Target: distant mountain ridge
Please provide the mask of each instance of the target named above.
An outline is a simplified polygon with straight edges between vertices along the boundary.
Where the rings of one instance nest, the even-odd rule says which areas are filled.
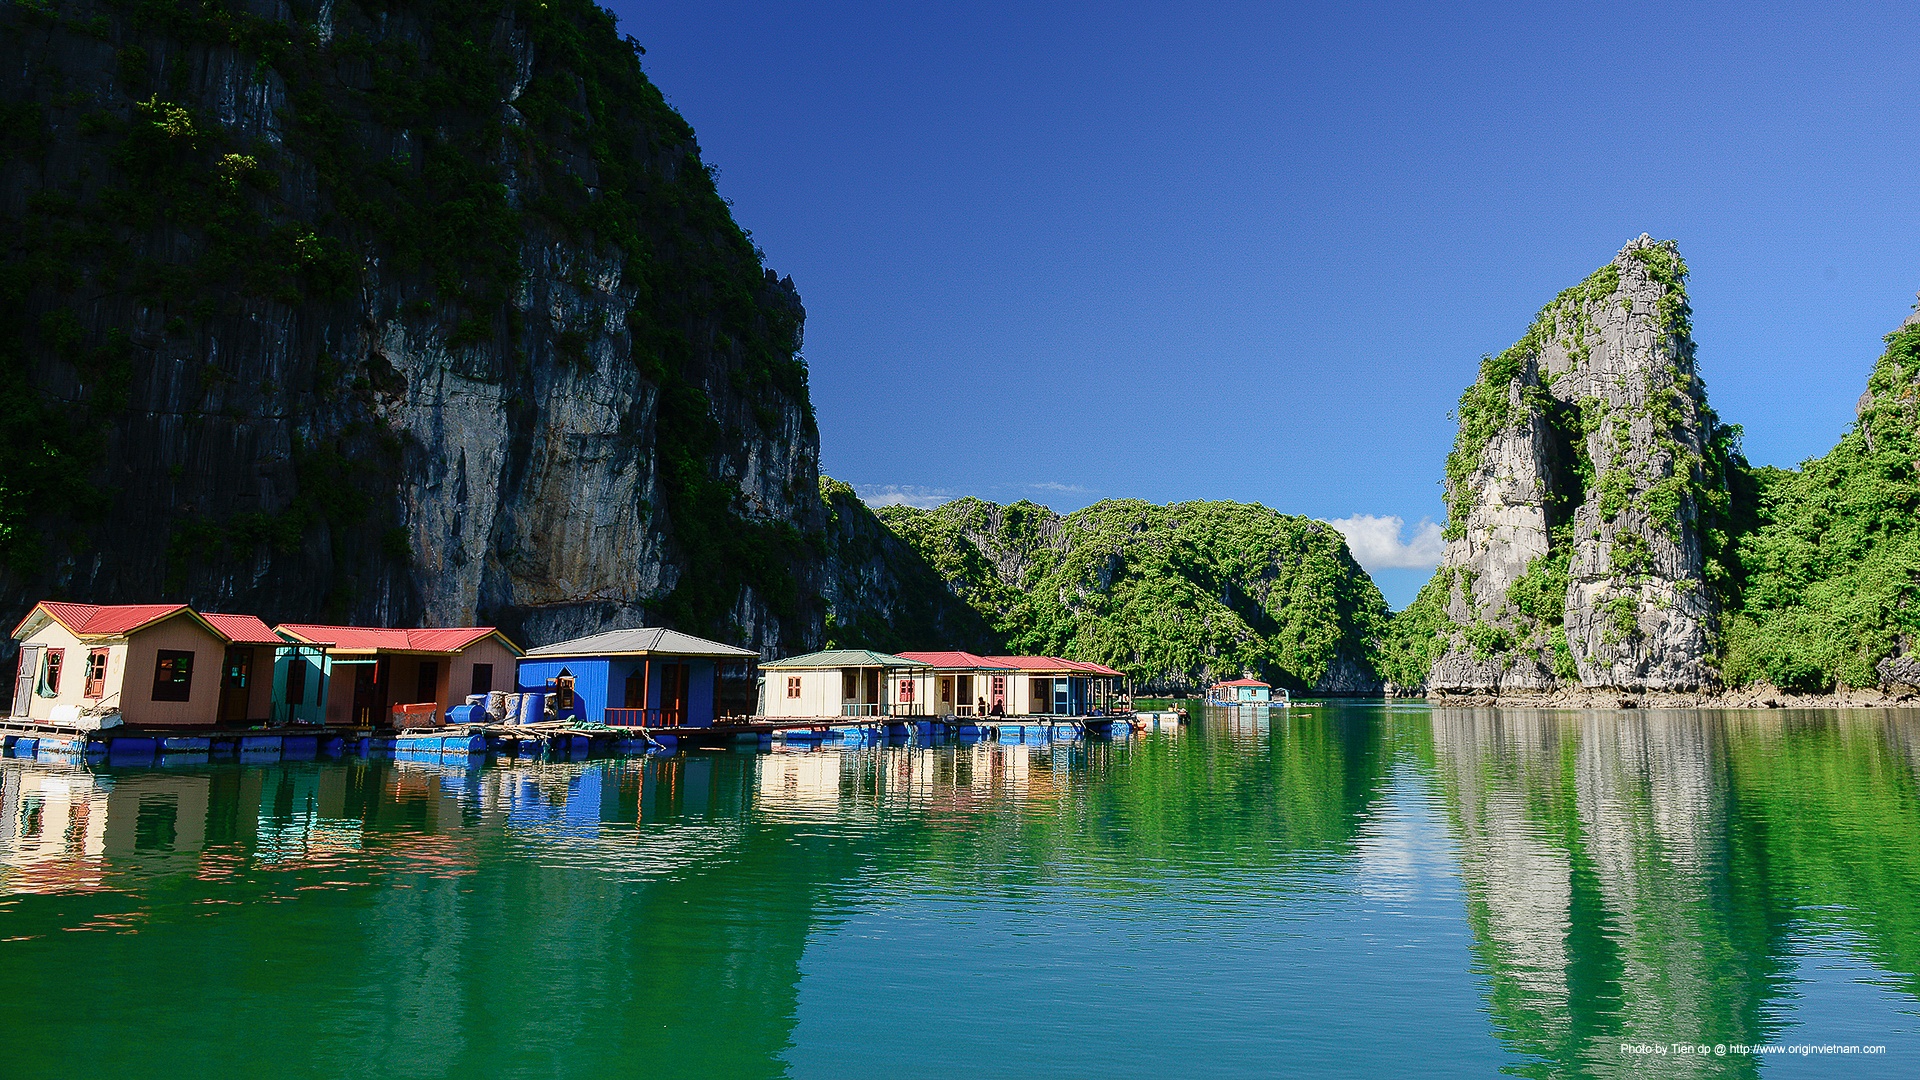
[[[1126,672],[1147,692],[1192,692],[1215,680],[1251,673],[1298,691],[1361,693],[1380,688],[1370,661],[1388,617],[1383,598],[1331,525],[1244,503],[1194,502],[1160,506],[1137,500],[1107,500],[1063,516],[1026,500],[1005,506],[967,497],[930,510],[895,505],[878,510],[877,518],[940,576],[952,598],[975,612],[1009,650],[1101,662]]]

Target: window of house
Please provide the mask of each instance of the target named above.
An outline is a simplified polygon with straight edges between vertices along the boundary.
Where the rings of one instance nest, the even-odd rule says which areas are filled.
[[[473,665],[472,674],[471,694],[486,694],[491,692],[493,683],[493,665],[489,663],[477,663]]]
[[[53,697],[58,695],[64,658],[64,649],[50,648],[46,653],[44,672],[44,683],[41,696]]]
[[[194,654],[190,651],[160,650],[157,655],[156,671],[152,697],[153,701],[166,701],[183,702],[190,700],[190,691]]]
[[[801,678],[797,676],[791,676],[787,678],[787,691],[786,696],[791,699],[797,699],[801,697]]]
[[[98,699],[104,695],[105,678],[107,670],[109,651],[104,648],[96,648],[89,651],[85,674],[84,695],[88,698]]]

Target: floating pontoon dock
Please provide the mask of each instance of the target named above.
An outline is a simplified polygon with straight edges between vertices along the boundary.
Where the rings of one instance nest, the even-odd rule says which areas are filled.
[[[310,760],[317,757],[388,755],[411,757],[467,757],[492,753],[524,759],[562,759],[668,752],[681,748],[769,744],[777,737],[790,744],[881,744],[923,738],[1042,743],[1110,733],[1118,717],[907,717],[751,718],[719,720],[710,726],[626,727],[569,721],[464,724],[382,733],[363,728],[294,727],[275,729],[139,729],[124,727],[96,730],[0,722],[0,752],[12,757],[36,757],[130,765],[219,761]]]

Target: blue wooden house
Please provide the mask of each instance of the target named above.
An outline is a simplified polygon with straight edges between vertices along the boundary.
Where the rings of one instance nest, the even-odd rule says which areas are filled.
[[[721,666],[758,660],[757,652],[662,628],[636,628],[610,631],[529,650],[519,662],[517,683],[520,693],[553,695],[554,716],[611,725],[645,727],[710,726],[714,721],[716,680]]]

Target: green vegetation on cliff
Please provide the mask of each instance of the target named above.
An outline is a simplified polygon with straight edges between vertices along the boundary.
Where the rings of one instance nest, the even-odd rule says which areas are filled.
[[[886,507],[877,515],[860,500],[851,486],[823,475],[819,489],[826,511],[826,613],[822,648],[870,648],[888,652],[917,649],[962,649],[979,652],[995,652],[1003,643],[975,608],[957,597],[949,583],[955,577],[929,564],[920,547],[897,536]]]
[[[1871,375],[1857,422],[1833,450],[1793,471],[1768,468],[1755,471],[1760,489],[1758,527],[1738,540],[1738,558],[1745,578],[1742,607],[1727,620],[1722,671],[1730,685],[1762,680],[1793,690],[1823,690],[1840,683],[1858,687],[1879,684],[1878,664],[1887,657],[1909,651],[1920,620],[1920,407],[1920,323],[1910,323],[1886,338],[1887,348]]]
[[[1340,534],[1323,523],[1240,503],[1198,502],[1159,506],[1136,500],[1108,500],[1062,517],[1029,502],[1003,506],[965,498],[932,510],[892,507],[881,511],[882,520],[945,577],[954,593],[981,614],[1015,651],[1095,661],[1116,667],[1151,687],[1188,688],[1249,672],[1293,689],[1365,690],[1376,683],[1370,660],[1388,613],[1378,589],[1353,560]]]
[[[401,497],[420,456],[392,417],[411,389],[383,352],[399,339],[463,378],[503,387],[502,425],[527,455],[555,373],[611,364],[609,386],[645,380],[651,405],[622,419],[611,453],[642,459],[658,501],[642,509],[679,572],[669,595],[641,598],[667,623],[726,635],[749,591],[789,626],[809,623],[817,561],[806,543],[819,518],[791,521],[741,492],[739,463],[757,442],[781,443],[811,488],[814,427],[800,345],[803,312],[790,283],[775,279],[719,194],[691,130],[642,71],[640,49],[593,0],[299,0],[278,6],[229,0],[19,0],[0,12],[0,486],[0,559],[11,599],[46,588],[60,562],[106,553],[117,570],[94,588],[97,600],[183,596],[209,582],[259,581],[265,562],[293,568],[274,580],[268,605],[319,615],[285,594],[317,580],[329,616],[410,617],[374,594],[405,593],[410,552]],[[189,464],[157,465],[167,424],[185,446],[229,440]],[[223,434],[275,416],[299,419],[294,435]],[[810,490],[781,493],[811,513]]]

